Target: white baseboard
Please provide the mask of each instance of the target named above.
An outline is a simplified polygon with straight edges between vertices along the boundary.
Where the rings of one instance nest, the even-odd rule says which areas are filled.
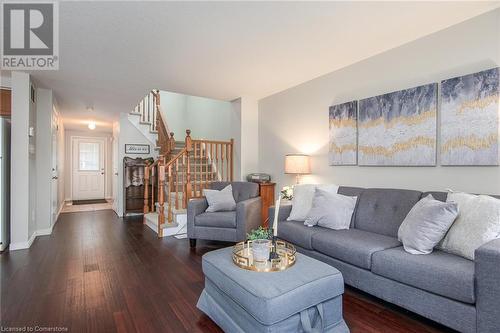
[[[44,229],[40,229],[35,232],[36,236],[41,236],[50,235],[52,233],[53,227],[52,225],[52,227]]]
[[[63,208],[64,208],[64,207],[66,203],[65,201],[62,201],[58,210],[58,212],[56,217],[56,221],[54,224],[55,226],[55,223],[57,223],[58,220]]]
[[[28,241],[24,242],[11,243],[9,246],[9,251],[21,250],[30,248],[37,235],[36,236],[37,232],[35,231],[31,236]]]
[[[51,235],[53,229],[53,225],[52,227],[44,229],[40,229],[35,231],[27,242],[25,242],[11,243],[9,246],[9,250],[12,251],[26,249],[30,248],[36,237],[41,236]]]

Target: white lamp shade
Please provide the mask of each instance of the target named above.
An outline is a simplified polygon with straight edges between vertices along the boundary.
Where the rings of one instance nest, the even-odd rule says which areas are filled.
[[[310,156],[302,154],[288,154],[285,158],[285,174],[311,174],[310,160]]]

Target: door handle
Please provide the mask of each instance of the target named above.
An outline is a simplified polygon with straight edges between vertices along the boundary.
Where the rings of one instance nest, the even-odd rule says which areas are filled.
[[[101,175],[104,175],[106,173],[102,172],[101,171]]]
[[[58,178],[59,177],[56,176],[52,177],[52,179],[57,180]]]

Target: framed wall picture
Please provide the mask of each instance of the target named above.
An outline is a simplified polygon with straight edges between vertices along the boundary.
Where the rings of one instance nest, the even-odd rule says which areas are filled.
[[[437,83],[433,83],[369,98],[359,101],[358,128],[359,133],[358,164],[364,166],[436,166],[437,138]]]
[[[336,165],[357,165],[357,101],[352,101],[346,103],[334,105],[329,108],[329,163],[331,166]]]
[[[441,84],[441,164],[448,166],[494,166],[499,165],[500,159],[499,139],[500,127],[500,114],[499,110],[500,100],[500,68],[494,68],[489,70],[445,80]]]
[[[150,146],[146,144],[125,144],[125,153],[128,154],[150,154]]]

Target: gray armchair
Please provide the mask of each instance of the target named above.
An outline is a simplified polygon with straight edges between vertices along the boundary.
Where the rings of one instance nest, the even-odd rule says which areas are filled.
[[[202,198],[191,199],[188,203],[187,214],[187,233],[191,247],[196,247],[196,239],[227,241],[236,242],[245,240],[247,233],[261,225],[261,199],[259,195],[259,189],[257,183],[245,182],[213,182],[210,187],[212,189],[220,190],[230,184],[232,185],[233,195],[236,202],[236,210],[224,212],[204,212],[208,207],[206,199]]]

